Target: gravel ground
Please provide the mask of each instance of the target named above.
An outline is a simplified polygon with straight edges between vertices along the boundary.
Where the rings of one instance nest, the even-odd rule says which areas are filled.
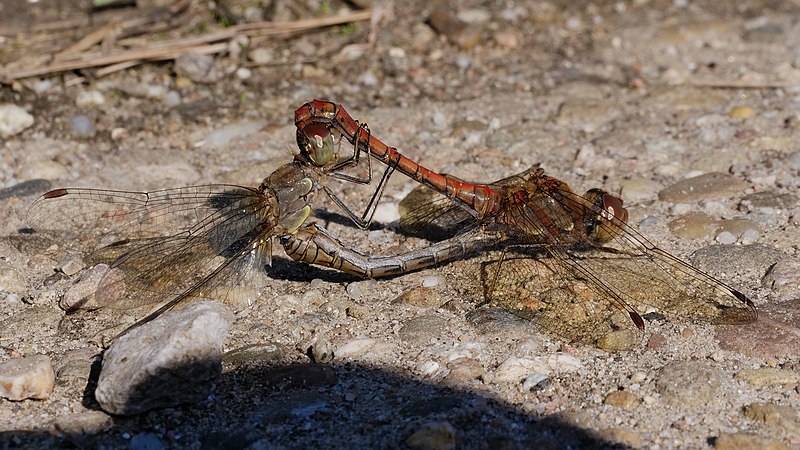
[[[800,153],[797,146],[800,92],[800,7],[794,2],[636,1],[632,2],[458,2],[399,2],[372,46],[358,45],[368,41],[368,24],[329,29],[286,40],[261,42],[210,60],[220,77],[209,83],[191,68],[209,60],[143,65],[73,85],[74,73],[0,86],[0,203],[0,349],[0,380],[35,379],[25,400],[0,399],[0,447],[199,448],[596,448],[800,448],[800,313],[799,205]],[[368,122],[374,134],[426,166],[470,180],[494,181],[537,164],[581,192],[596,186],[621,195],[630,213],[629,223],[661,247],[747,294],[757,305],[760,320],[748,325],[715,327],[676,316],[651,321],[634,350],[611,353],[539,333],[534,325],[498,310],[475,310],[483,298],[474,276],[478,261],[469,259],[385,280],[362,280],[289,261],[278,251],[259,301],[235,317],[224,340],[221,377],[203,402],[125,416],[102,413],[92,395],[105,335],[120,317],[107,311],[65,316],[57,302],[84,269],[73,252],[81,244],[20,233],[29,204],[46,189],[74,185],[140,191],[208,183],[260,184],[262,178],[290,160],[295,141],[293,110],[314,97],[343,103],[354,117]],[[379,224],[367,233],[347,223],[330,200],[320,195],[316,220],[339,238],[368,253],[382,254],[425,244]],[[21,1],[7,3],[0,31],[15,24],[82,14],[73,1],[50,13]],[[391,179],[377,221],[395,220],[397,204],[415,185],[398,174]],[[350,205],[364,205],[370,190],[332,182],[331,187]],[[228,2],[233,14],[263,14],[252,2]],[[311,10],[344,7],[338,2],[307,2]],[[55,267],[68,275],[53,277]]]

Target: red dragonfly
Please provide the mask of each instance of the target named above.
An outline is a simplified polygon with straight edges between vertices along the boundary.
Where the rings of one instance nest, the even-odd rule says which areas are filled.
[[[648,312],[662,312],[716,324],[737,324],[755,321],[757,313],[753,303],[743,294],[656,246],[627,224],[628,214],[621,199],[601,189],[592,189],[579,196],[565,183],[534,168],[491,184],[468,183],[454,177],[436,173],[417,164],[373,136],[367,127],[358,123],[339,105],[318,100],[304,105],[295,112],[299,140],[308,139],[326,127],[321,136],[340,135],[396,170],[433,189],[417,188],[401,203],[402,221],[411,228],[439,225],[449,230],[461,228],[463,232],[430,247],[394,257],[367,257],[328,235],[310,227],[288,239],[284,245],[291,257],[311,263],[332,267],[362,276],[385,276],[425,267],[466,254],[488,244],[504,248],[501,258],[485,267],[484,288],[486,300],[532,320],[547,329],[574,341],[598,341],[613,332],[626,330],[641,331],[645,325],[641,315]],[[431,197],[430,192],[442,194],[438,199]]]

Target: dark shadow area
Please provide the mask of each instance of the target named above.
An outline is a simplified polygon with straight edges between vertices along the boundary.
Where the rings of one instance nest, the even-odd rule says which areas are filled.
[[[436,435],[439,443],[454,442],[456,448],[515,449],[519,448],[574,449],[628,448],[604,440],[592,432],[569,424],[558,416],[538,417],[482,393],[456,389],[399,375],[388,370],[348,363],[328,365],[304,363],[276,366],[241,363],[240,367],[227,365],[213,394],[203,403],[153,411],[130,417],[114,417],[112,424],[100,432],[53,433],[49,430],[36,431],[0,431],[0,448],[131,448],[138,438],[160,441],[160,448],[236,449],[249,448],[406,448],[409,437],[432,427],[428,435]],[[147,384],[160,383],[154,379]]]

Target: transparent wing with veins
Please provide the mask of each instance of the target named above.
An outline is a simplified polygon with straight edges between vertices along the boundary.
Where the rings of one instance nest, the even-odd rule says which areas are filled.
[[[234,288],[252,275],[252,268],[268,262],[274,221],[270,219],[274,203],[269,197],[254,189],[229,185],[209,185],[147,192],[133,192],[87,189],[61,189],[49,192],[35,201],[28,214],[28,223],[36,230],[59,232],[60,236],[75,232],[81,244],[95,249],[88,255],[89,262],[110,264],[110,270],[103,278],[95,295],[98,306],[128,309],[172,299],[175,304],[185,302],[195,297],[209,295],[221,298],[237,307],[243,307],[249,300],[240,297]]]

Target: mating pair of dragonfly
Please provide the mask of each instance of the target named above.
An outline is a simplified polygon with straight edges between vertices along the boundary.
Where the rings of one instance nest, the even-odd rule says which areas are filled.
[[[256,188],[228,185],[206,185],[146,192],[132,192],[67,188],[53,190],[36,199],[27,218],[34,229],[77,232],[83,244],[94,247],[89,260],[110,265],[93,296],[100,307],[127,308],[164,303],[144,320],[152,319],[165,311],[198,298],[218,298],[240,310],[255,298],[262,286],[255,279],[272,263],[272,243],[277,240],[292,259],[344,271],[364,278],[393,276],[421,269],[486,250],[503,248],[500,256],[484,267],[483,302],[507,309],[570,341],[593,342],[621,329],[639,333],[646,327],[642,315],[648,312],[666,313],[717,324],[747,323],[756,319],[755,306],[745,295],[658,248],[627,224],[627,212],[621,199],[601,189],[592,189],[581,195],[537,167],[490,184],[471,183],[424,168],[373,136],[367,126],[354,120],[341,105],[315,99],[295,111],[299,152],[292,162],[278,168]],[[315,196],[322,190],[360,227],[367,228],[391,173],[399,172],[422,184],[400,203],[403,228],[421,230],[436,226],[450,237],[420,249],[393,256],[368,256],[343,243],[315,223],[308,223]],[[388,165],[363,215],[355,214],[327,185],[329,178],[364,184],[371,183],[371,157]],[[345,172],[365,160],[368,176],[360,177]]]

